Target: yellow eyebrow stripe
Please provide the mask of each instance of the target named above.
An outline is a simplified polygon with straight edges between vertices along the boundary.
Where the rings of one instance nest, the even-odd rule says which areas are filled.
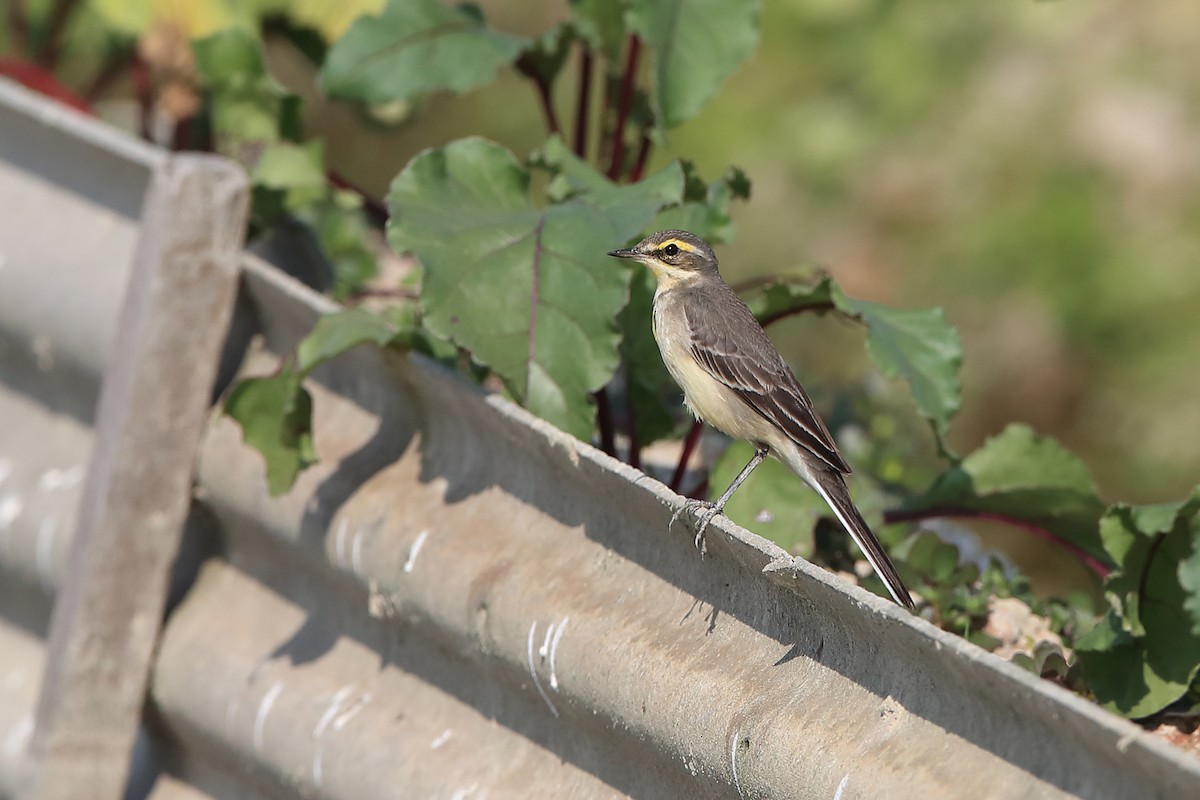
[[[680,250],[691,253],[697,253],[697,248],[687,242],[677,239],[671,239],[662,243],[659,247],[659,249],[664,248],[669,245],[672,244],[676,245]]]

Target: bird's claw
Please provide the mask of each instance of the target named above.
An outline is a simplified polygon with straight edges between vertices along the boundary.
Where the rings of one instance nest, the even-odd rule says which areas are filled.
[[[712,502],[702,500],[690,499],[676,509],[672,516],[668,526],[668,531],[678,518],[685,513],[691,514],[699,511],[699,518],[695,536],[695,545],[703,557],[707,551],[705,540],[705,530],[714,518],[723,510]]]

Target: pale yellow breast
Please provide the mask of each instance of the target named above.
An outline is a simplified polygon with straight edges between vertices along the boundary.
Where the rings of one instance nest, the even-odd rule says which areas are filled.
[[[694,415],[732,437],[745,440],[769,442],[776,438],[774,429],[759,415],[746,405],[734,391],[712,376],[696,362],[689,351],[690,336],[683,319],[674,315],[668,302],[661,302],[657,295],[654,304],[653,331],[665,364],[673,378],[683,391],[686,404]]]

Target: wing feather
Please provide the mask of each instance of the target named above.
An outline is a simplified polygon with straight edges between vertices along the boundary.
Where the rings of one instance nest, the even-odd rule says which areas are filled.
[[[682,303],[690,335],[690,350],[696,361],[713,377],[732,389],[743,402],[832,469],[843,474],[850,474],[851,469],[838,450],[832,436],[815,411],[810,399],[744,302],[728,286],[722,285],[719,293],[706,286],[703,309],[693,302]]]

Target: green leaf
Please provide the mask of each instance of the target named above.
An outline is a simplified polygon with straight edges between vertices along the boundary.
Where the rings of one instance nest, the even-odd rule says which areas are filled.
[[[362,308],[355,308],[334,313],[320,318],[312,330],[297,346],[297,371],[303,377],[324,362],[360,344],[372,342],[381,347],[385,346],[396,337],[396,330],[382,318]]]
[[[635,270],[630,288],[630,300],[618,317],[618,324],[622,334],[621,347],[621,359],[626,371],[627,385],[639,445],[643,447],[672,433],[676,426],[676,421],[669,409],[679,405],[680,391],[667,371],[652,332],[652,304],[657,283],[650,270]]]
[[[956,331],[947,323],[941,310],[911,310],[890,308],[876,303],[847,297],[828,275],[821,275],[815,282],[778,278],[758,288],[746,301],[761,323],[766,325],[779,318],[807,310],[825,310],[833,308],[867,325],[867,350],[881,372],[889,377],[905,379],[909,384],[918,409],[930,422],[944,451],[943,440],[951,418],[960,406],[961,394],[958,373],[962,357],[961,343]]]
[[[961,391],[958,375],[963,353],[960,337],[947,322],[941,309],[914,310],[890,308],[873,302],[849,298],[835,284],[832,288],[832,299],[838,309],[863,321],[868,326],[867,351],[883,374],[893,378],[902,378],[909,383],[918,410],[932,424],[941,448],[952,416],[958,411],[961,403]]]
[[[575,41],[574,33],[570,26],[560,23],[534,40],[520,55],[515,64],[519,71],[548,87],[552,87],[563,67]]]
[[[296,211],[295,216],[311,228],[322,251],[333,270],[333,283],[329,291],[335,299],[343,299],[364,286],[377,272],[376,257],[368,245],[370,227],[363,211],[361,197],[351,192],[332,191],[318,203]]]
[[[291,487],[300,471],[315,463],[311,423],[312,398],[301,385],[301,375],[285,365],[278,374],[269,377],[251,378],[241,382],[232,390],[224,406],[224,412],[241,425],[245,442],[259,451],[264,456],[268,487],[272,496],[282,494]]]
[[[741,170],[731,166],[723,177],[706,185],[688,161],[683,164],[685,175],[684,201],[681,205],[666,209],[660,213],[653,226],[656,230],[679,229],[691,231],[712,244],[727,243],[733,241],[734,229],[729,210],[732,199],[748,199],[750,190],[749,181]]]
[[[1183,620],[1173,615],[1154,615],[1147,618],[1147,634],[1136,637],[1123,627],[1117,611],[1109,611],[1093,629],[1075,641],[1075,651],[1097,701],[1112,711],[1134,719],[1144,718],[1161,710],[1184,695],[1195,678],[1200,661],[1200,638],[1181,627]]]
[[[695,115],[714,94],[719,86],[756,48],[758,37],[758,3],[745,0],[630,0],[626,20],[631,31],[639,35],[653,54],[654,105],[659,124],[666,128],[675,127]]]
[[[285,198],[284,204],[287,209],[295,209],[317,202],[326,196],[328,188],[324,167],[322,142],[315,140],[303,145],[284,142],[272,143],[263,151],[251,174],[252,181],[257,185],[282,192]]]
[[[1105,548],[1117,564],[1117,568],[1106,581],[1105,587],[1124,628],[1135,636],[1149,636],[1147,617],[1170,614],[1181,635],[1194,629],[1194,619],[1186,617],[1185,602],[1192,597],[1181,580],[1183,568],[1193,556],[1196,520],[1200,505],[1200,488],[1185,501],[1142,506],[1116,505],[1109,508],[1100,522],[1100,534]]]
[[[624,3],[619,0],[570,0],[570,4],[573,26],[592,48],[600,52],[608,62],[610,70],[619,69],[619,61],[625,40],[624,13]]]
[[[910,510],[981,511],[1002,514],[1035,523],[1059,535],[1101,561],[1108,560],[1096,530],[1103,508],[1085,465],[1050,437],[1038,437],[1029,426],[1013,424],[998,435],[989,439],[977,450],[938,476],[928,491],[905,505]]]
[[[564,201],[541,209],[530,200],[530,173],[501,145],[472,137],[417,155],[394,180],[388,198],[391,215],[387,237],[396,251],[415,253],[425,268],[422,298],[425,325],[434,335],[457,342],[502,378],[509,391],[533,412],[583,439],[592,432],[591,393],[608,382],[617,367],[619,336],[614,318],[627,301],[630,273],[605,255],[607,251],[637,235],[663,206],[680,200],[683,178],[677,163],[634,185],[622,186],[588,179],[584,190]]]
[[[512,62],[529,43],[527,39],[491,30],[486,26],[478,9],[470,5],[452,6],[438,0],[391,0],[381,16],[361,16],[331,49],[319,76],[320,87],[328,96],[372,104],[411,100],[440,89],[462,93],[491,81],[499,68]]]
[[[1200,635],[1200,511],[1193,504],[1190,509],[1185,509],[1181,516],[1186,516],[1190,513],[1188,524],[1192,541],[1192,554],[1180,562],[1178,569],[1178,578],[1180,585],[1185,592],[1184,608],[1190,617],[1192,635]],[[1200,496],[1200,486],[1193,490],[1188,503],[1195,504]]]
[[[258,154],[256,150],[246,146],[299,137],[299,98],[285,90],[267,75],[263,62],[259,40],[249,31],[239,28],[231,28],[192,42],[201,81],[211,93],[211,109],[215,139],[218,151],[236,158],[244,163],[252,163]]]

